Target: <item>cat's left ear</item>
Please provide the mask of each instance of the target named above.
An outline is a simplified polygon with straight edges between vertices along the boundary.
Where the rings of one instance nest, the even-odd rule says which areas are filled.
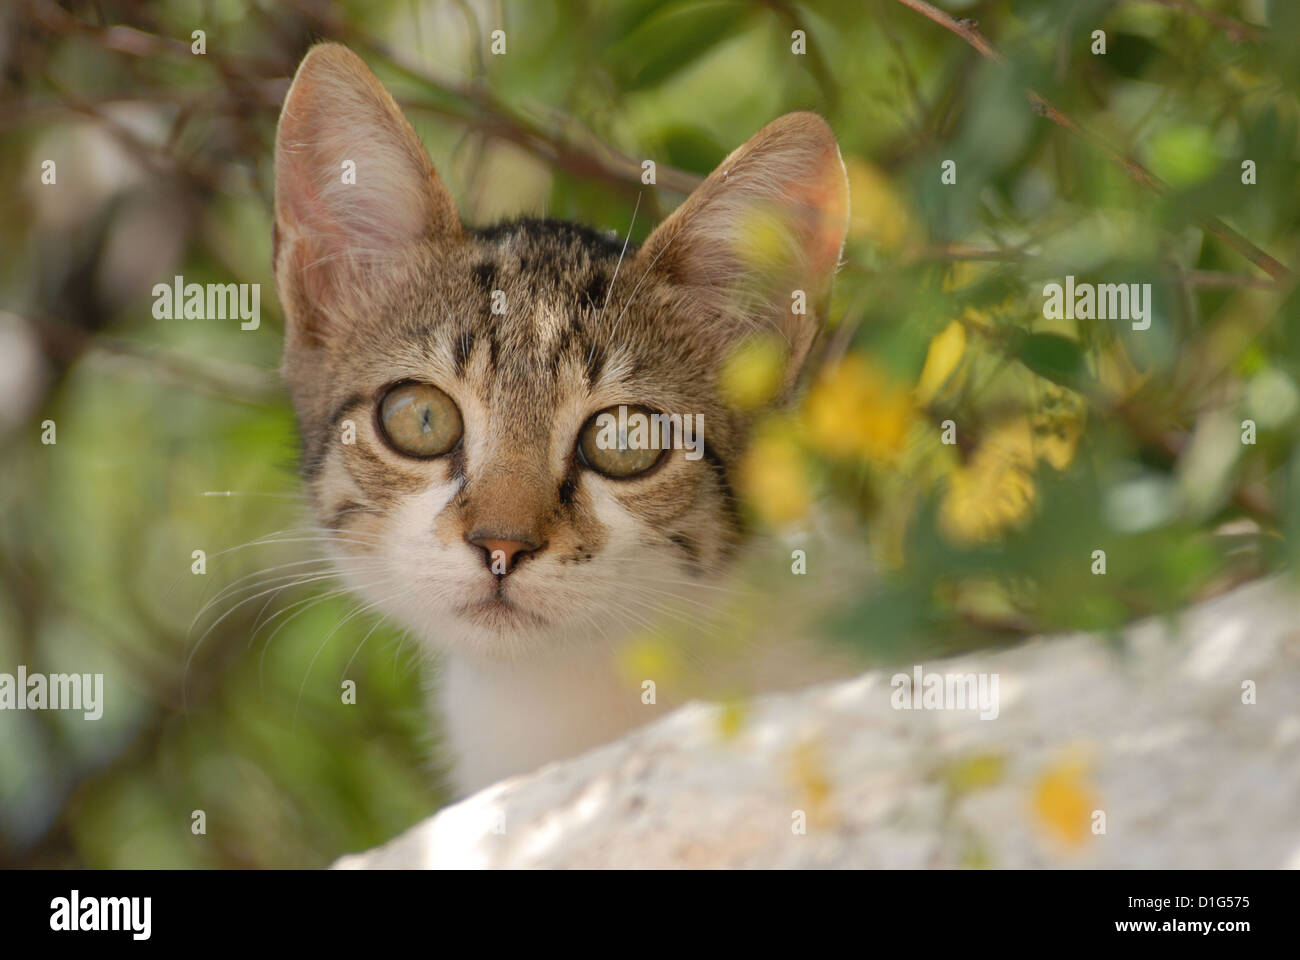
[[[848,182],[836,140],[826,121],[812,112],[797,112],[775,119],[733,152],[647,240],[637,255],[643,270],[651,270],[682,287],[713,321],[728,324],[739,334],[751,325],[775,330],[788,341],[791,377],[802,365],[825,314],[834,273],[842,251],[848,220]]]

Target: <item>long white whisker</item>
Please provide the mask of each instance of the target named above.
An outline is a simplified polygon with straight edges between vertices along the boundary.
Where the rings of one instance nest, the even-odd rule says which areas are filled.
[[[355,617],[375,608],[400,595],[400,589],[360,607],[347,615],[328,633],[315,652],[308,665],[300,686],[291,723],[291,733],[296,726],[296,720],[308,679],[316,661],[330,639],[337,633],[339,629]]]
[[[198,651],[207,637],[216,627],[244,604],[263,596],[267,593],[280,591],[287,588],[283,586],[259,593],[240,601],[208,627],[204,633],[194,645],[186,660],[182,680],[182,706],[183,710],[187,709],[187,679],[189,670]],[[337,572],[325,575],[308,577],[301,582],[306,583],[338,576]]]

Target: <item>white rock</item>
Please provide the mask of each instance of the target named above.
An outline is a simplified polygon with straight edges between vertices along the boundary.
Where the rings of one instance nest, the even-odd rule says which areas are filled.
[[[1276,579],[1244,586],[1168,621],[1150,620],[1128,629],[1119,645],[1086,635],[1036,640],[1011,650],[925,663],[925,673],[999,674],[999,716],[981,721],[977,711],[892,709],[890,671],[752,701],[738,735],[724,736],[721,707],[696,703],[586,755],[499,783],[433,816],[380,848],[339,859],[336,868],[597,867],[1041,867],[1202,868],[1300,867],[1300,600]],[[806,835],[792,831],[792,815],[802,809],[808,816]],[[1255,682],[1257,703],[1243,704],[1242,683]],[[1105,834],[1092,830],[1094,810],[1105,811]]]

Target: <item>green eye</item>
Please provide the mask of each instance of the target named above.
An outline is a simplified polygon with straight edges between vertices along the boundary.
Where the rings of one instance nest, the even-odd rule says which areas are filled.
[[[592,416],[583,427],[578,437],[578,451],[584,463],[599,473],[616,478],[625,478],[646,472],[660,461],[666,451],[670,438],[664,436],[660,420],[644,407],[623,405],[607,408]]]
[[[380,403],[379,416],[383,434],[394,449],[408,456],[424,458],[434,457],[447,453],[457,444],[463,433],[463,424],[458,408],[448,395],[432,385],[417,383],[404,383],[394,387],[386,393]]]

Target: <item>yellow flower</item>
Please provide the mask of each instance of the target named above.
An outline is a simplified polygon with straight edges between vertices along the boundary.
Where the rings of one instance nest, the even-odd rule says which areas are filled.
[[[942,772],[951,793],[955,796],[960,796],[979,790],[993,787],[1002,782],[1005,776],[1007,764],[1004,756],[995,752],[986,752],[960,758],[948,764]]]
[[[994,327],[994,315],[1006,315],[1015,312],[1020,305],[1019,297],[1013,292],[997,303],[988,303],[978,306],[968,304],[963,307],[960,319],[963,326],[987,331]],[[993,268],[988,264],[971,261],[955,261],[945,273],[941,281],[941,290],[946,293],[953,293],[973,286],[991,274]]]
[[[1034,787],[1033,798],[1033,810],[1039,821],[1053,837],[1070,847],[1078,847],[1090,834],[1092,812],[1100,806],[1095,796],[1086,783],[1087,763],[1082,759],[1076,758],[1067,760],[1049,768],[1040,775]]]
[[[896,384],[861,355],[850,354],[822,374],[804,402],[803,415],[811,444],[822,453],[837,459],[861,458],[886,463],[894,461],[903,449],[915,412],[910,392]]]
[[[736,229],[733,253],[752,271],[775,270],[792,261],[793,247],[797,235],[788,214],[776,207],[751,204],[740,213],[741,220]]]
[[[770,526],[779,527],[796,521],[807,513],[811,501],[806,458],[788,424],[770,423],[760,429],[741,462],[738,477],[739,490],[761,519]]]
[[[914,220],[908,207],[886,175],[877,168],[856,157],[851,157],[846,160],[850,199],[849,239],[868,240],[887,250],[894,250],[904,245],[912,233]]]
[[[803,805],[810,824],[832,824],[836,818],[832,803],[833,787],[824,753],[824,747],[820,739],[812,738],[801,741],[794,747],[791,757],[791,779]]]
[[[779,339],[771,334],[750,338],[728,353],[720,370],[720,389],[725,399],[735,408],[745,410],[757,408],[771,400],[780,388],[785,370],[787,351]]]
[[[671,641],[661,636],[656,636],[648,632],[631,640],[623,647],[619,659],[620,673],[625,681],[639,690],[644,681],[651,680],[657,687],[674,683],[680,678],[682,671],[677,649]]]
[[[737,699],[730,699],[723,702],[719,709],[717,716],[718,731],[723,740],[732,741],[739,737],[748,719],[749,710],[745,701]]]
[[[941,280],[941,289],[948,294],[973,285],[990,271],[990,267],[986,264],[975,261],[965,260],[957,260],[946,270]]]
[[[1042,397],[1040,409],[1033,414],[1032,421],[1037,455],[1058,470],[1064,470],[1073,459],[1083,430],[1086,417],[1086,407],[1082,396],[1052,383],[1045,390]]]
[[[954,372],[962,358],[966,345],[965,329],[960,321],[952,321],[945,329],[931,340],[923,369],[916,388],[917,402],[923,406],[928,405]]]
[[[1028,420],[1022,418],[1002,424],[993,430],[976,451],[969,464],[957,468],[948,479],[948,487],[940,508],[940,525],[946,536],[955,543],[971,544],[990,540],[1026,518],[1035,500],[1036,490],[1032,474],[1035,462],[1032,433]]]

